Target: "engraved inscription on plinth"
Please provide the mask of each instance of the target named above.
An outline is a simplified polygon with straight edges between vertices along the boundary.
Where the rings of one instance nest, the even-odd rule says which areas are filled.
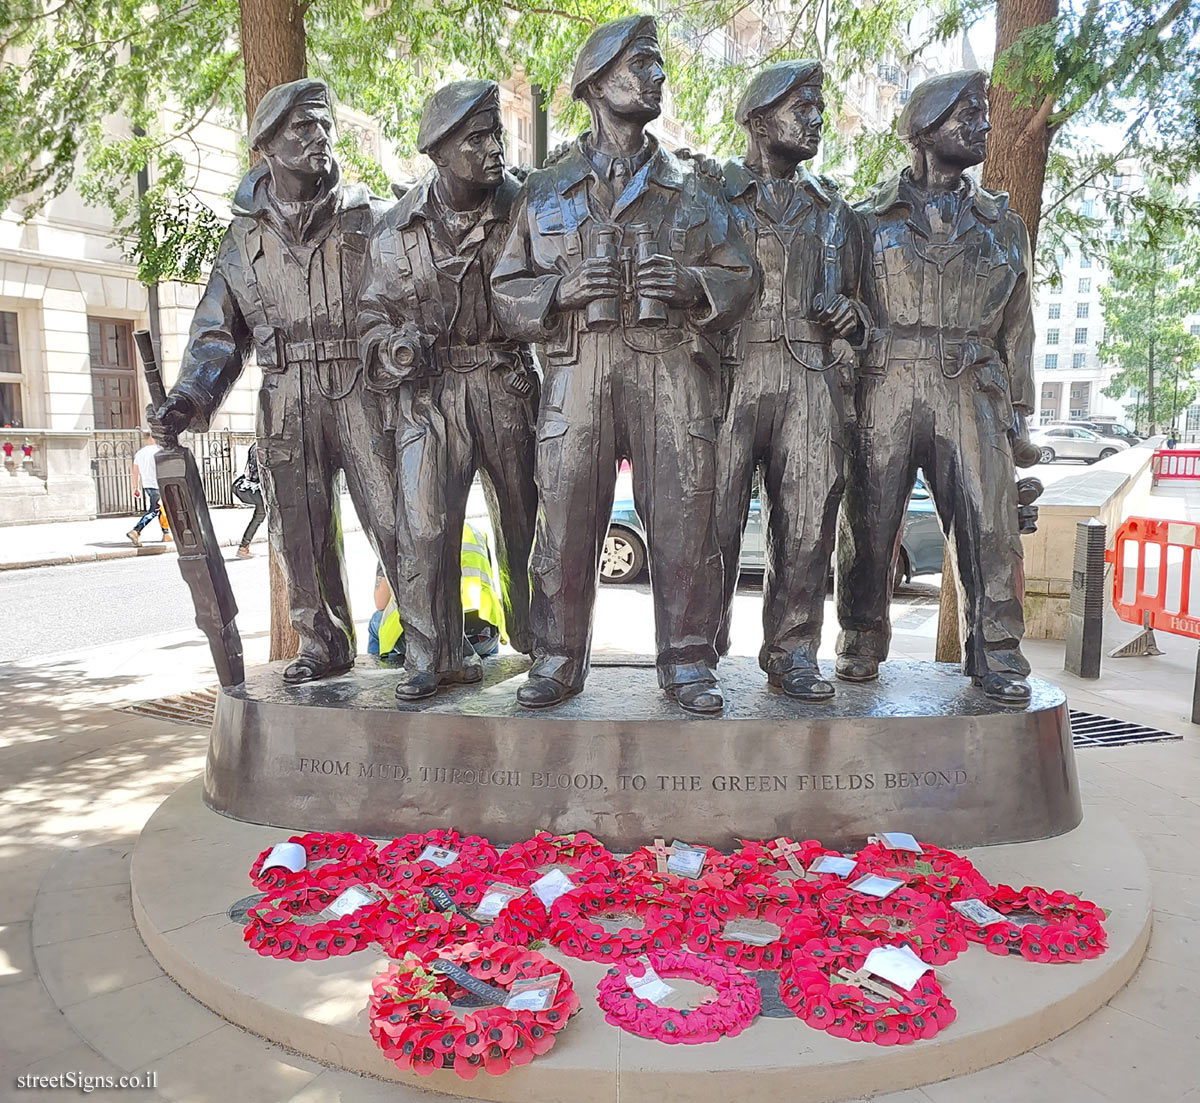
[[[1000,709],[973,692],[954,666],[889,663],[879,684],[845,687],[832,705],[804,705],[769,690],[751,659],[722,663],[730,703],[720,719],[681,717],[659,694],[652,670],[638,665],[597,667],[585,693],[554,713],[531,716],[512,701],[523,668],[514,660],[499,664],[483,687],[440,696],[426,707],[393,707],[388,670],[362,669],[320,686],[283,689],[268,669],[251,677],[244,688],[221,694],[205,783],[209,805],[231,816],[286,828],[354,830],[381,837],[450,824],[509,844],[542,827],[559,833],[587,829],[615,848],[632,848],[659,833],[729,847],[738,839],[787,835],[849,845],[881,827],[894,826],[940,844],[962,846],[1045,837],[1076,826],[1080,805],[1065,699],[1058,688],[1039,682],[1029,709]]]

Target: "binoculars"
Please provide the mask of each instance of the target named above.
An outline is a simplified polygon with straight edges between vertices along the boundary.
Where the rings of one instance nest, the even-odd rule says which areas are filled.
[[[653,228],[644,223],[635,225],[635,245],[631,247],[620,247],[620,228],[606,225],[596,229],[595,258],[619,261],[622,277],[622,295],[594,300],[588,305],[586,315],[587,329],[591,331],[608,331],[621,323],[623,300],[634,298],[633,318],[636,326],[649,328],[665,326],[668,320],[666,304],[656,299],[635,294],[635,265],[655,255],[659,251]]]

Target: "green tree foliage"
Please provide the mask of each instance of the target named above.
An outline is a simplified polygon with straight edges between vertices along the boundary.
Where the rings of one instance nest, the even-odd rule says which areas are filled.
[[[1191,334],[1185,319],[1200,311],[1200,211],[1177,202],[1169,182],[1152,178],[1146,198],[1132,200],[1132,213],[1109,251],[1110,278],[1100,292],[1106,335],[1099,352],[1104,363],[1118,369],[1104,393],[1113,399],[1125,399],[1129,414],[1145,427],[1169,427],[1176,423],[1179,413],[1195,401],[1198,389],[1194,374],[1200,363],[1200,338]],[[1153,404],[1148,399],[1153,368]]]
[[[89,200],[109,208],[127,253],[145,281],[196,277],[216,246],[222,222],[197,191],[187,144],[205,119],[243,128],[243,71],[236,0],[0,0],[0,97],[0,207],[13,203],[31,216],[73,182]],[[442,0],[427,4],[399,0],[309,0],[303,6],[310,74],[328,80],[338,99],[378,120],[387,139],[411,150],[421,103],[436,84],[465,71],[503,79],[518,71],[543,87],[562,89],[583,38],[600,22],[637,10],[654,10],[665,33],[673,112],[718,157],[742,147],[732,111],[752,67],[789,57],[817,56],[825,63],[830,114],[837,115],[846,83],[883,60],[958,36],[989,8],[982,0],[759,0],[752,6],[777,33],[726,47],[723,32],[733,16],[752,7],[743,0]],[[1057,229],[1046,237],[1051,255],[1066,237],[1085,238],[1090,228],[1073,215],[1069,198],[1082,183],[1103,183],[1112,163],[1090,150],[1074,124],[1098,122],[1121,126],[1127,153],[1165,157],[1180,178],[1195,170],[1200,154],[1200,4],[1173,0],[1070,0],[1051,23],[1028,29],[997,67],[1060,138],[1050,157],[1047,203]],[[823,166],[856,195],[904,163],[904,151],[891,135],[866,134],[844,146],[830,129]],[[584,121],[579,105],[560,95],[552,107],[558,125],[570,130]],[[356,175],[377,184],[381,172],[356,150],[342,150]],[[139,202],[134,180],[148,168],[149,188]],[[912,40],[917,18],[929,28],[923,40]]]

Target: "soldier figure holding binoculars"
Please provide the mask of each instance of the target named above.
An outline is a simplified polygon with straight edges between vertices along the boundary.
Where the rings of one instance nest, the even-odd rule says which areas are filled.
[[[527,708],[552,706],[581,689],[586,678],[599,564],[613,499],[618,461],[631,460],[635,503],[647,530],[656,625],[658,682],[684,709],[717,712],[724,703],[716,678],[715,634],[720,617],[722,569],[715,525],[715,437],[720,405],[720,334],[738,320],[757,286],[753,259],[725,205],[718,180],[670,155],[644,129],[661,111],[664,70],[654,19],[636,15],[601,26],[587,39],[576,65],[571,92],[589,106],[593,126],[554,163],[530,175],[492,282],[497,311],[507,333],[544,349],[544,380],[537,436],[538,525],[533,560],[534,665],[517,698]]]
[[[385,417],[396,439],[399,583],[394,593],[407,643],[406,674],[395,693],[402,701],[430,697],[444,684],[480,681],[481,662],[464,642],[460,560],[464,517],[472,479],[479,467],[492,516],[507,630],[516,650],[531,652],[528,569],[537,503],[533,466],[537,383],[529,350],[502,335],[495,320],[488,276],[507,237],[518,181],[505,171],[498,85],[491,80],[464,80],[439,88],[425,105],[417,145],[436,165],[388,214],[371,240],[359,305],[360,341],[370,387],[386,396]]]

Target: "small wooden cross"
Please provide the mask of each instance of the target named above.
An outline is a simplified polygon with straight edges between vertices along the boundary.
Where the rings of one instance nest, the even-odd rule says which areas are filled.
[[[667,871],[667,864],[669,857],[675,853],[674,846],[668,847],[663,838],[654,838],[654,845],[652,849],[656,859],[657,872],[664,875]]]
[[[798,859],[797,854],[799,847],[797,843],[790,841],[783,837],[779,837],[770,844],[770,850],[782,856],[791,870],[799,876],[804,876],[806,872],[804,867]]]
[[[848,984],[861,989],[869,991],[885,1000],[904,999],[905,995],[889,984],[879,979],[873,977],[863,968],[853,971],[843,968],[838,971],[838,977]]]

